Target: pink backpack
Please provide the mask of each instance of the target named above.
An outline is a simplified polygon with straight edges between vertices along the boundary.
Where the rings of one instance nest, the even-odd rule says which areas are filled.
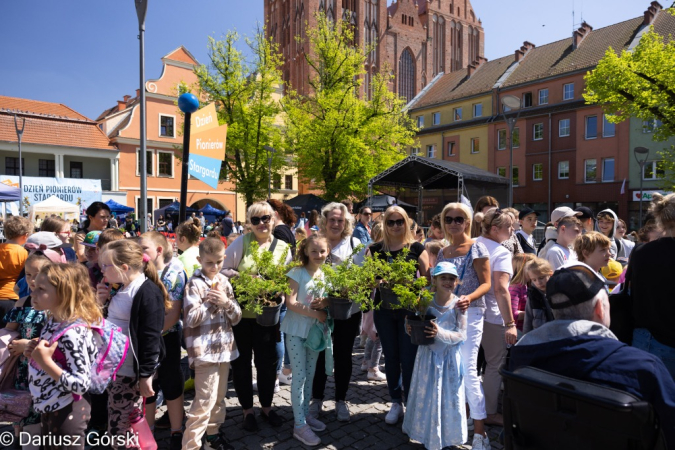
[[[91,371],[91,384],[88,392],[95,394],[103,394],[111,381],[115,380],[118,371],[124,362],[129,348],[129,338],[123,333],[121,328],[109,321],[102,319],[100,324],[89,326],[84,323],[76,323],[69,325],[52,337],[50,345],[55,342],[60,338],[69,330],[75,327],[88,327],[92,330],[95,343],[98,349],[98,355],[95,361],[92,362]],[[65,357],[57,347],[57,348],[52,358],[57,362],[65,361]]]

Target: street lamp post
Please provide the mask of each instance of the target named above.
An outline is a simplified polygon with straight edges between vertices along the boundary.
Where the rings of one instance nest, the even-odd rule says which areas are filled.
[[[145,21],[147,10],[148,0],[134,0],[138,18],[139,28],[139,33],[138,37],[140,45],[140,160],[141,164],[140,183],[141,205],[140,203],[139,214],[141,218],[140,225],[142,233],[147,232],[147,156],[146,149],[147,145],[146,136],[146,106],[145,83],[144,48]]]
[[[271,168],[273,155],[276,151],[273,147],[265,145],[264,148],[267,151],[268,155],[268,200],[271,199]]]
[[[507,205],[509,207],[513,207],[513,132],[518,119],[521,107],[521,99],[512,95],[506,95],[501,98],[501,103],[503,107],[503,114],[509,130],[509,185]],[[515,115],[507,116],[507,111],[515,111]]]
[[[644,167],[646,163],[649,156],[649,149],[642,147],[634,147],[634,154],[636,161],[640,168],[640,196],[639,219],[639,228],[642,228],[643,212],[643,189]]]

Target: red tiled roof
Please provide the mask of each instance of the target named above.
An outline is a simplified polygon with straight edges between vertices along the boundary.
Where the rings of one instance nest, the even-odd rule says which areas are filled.
[[[114,150],[107,137],[95,122],[61,104],[52,103],[0,96],[0,141],[17,142],[17,138],[14,121],[14,113],[26,118],[22,142],[26,143],[110,150]]]
[[[3,109],[17,110],[23,112],[28,112],[38,114],[57,116],[83,120],[91,120],[68,107],[62,104],[40,101],[18,98],[4,96],[0,96],[0,110]]]
[[[618,52],[627,47],[635,36],[643,21],[642,16],[592,31],[584,38],[576,49],[573,48],[573,39],[569,38],[537,47],[529,51],[525,58],[508,78],[502,87],[508,87],[535,80],[594,67],[604,55],[608,48],[611,47]]]
[[[423,108],[478,94],[490,92],[495,84],[513,62],[513,56],[507,56],[491,61],[486,62],[481,65],[469,79],[467,76],[467,69],[464,69],[446,74],[441,77],[418,102],[413,105],[412,110]]]

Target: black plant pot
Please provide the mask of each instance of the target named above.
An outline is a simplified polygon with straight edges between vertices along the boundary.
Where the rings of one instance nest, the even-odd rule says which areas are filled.
[[[389,288],[379,287],[381,302],[381,307],[387,309],[395,309],[395,307],[399,306],[400,302],[398,296]]]
[[[329,309],[331,317],[336,320],[346,320],[350,318],[350,314],[353,303],[351,300],[342,298],[332,297],[328,297],[329,303]]]
[[[434,315],[426,314],[424,322],[420,316],[412,315],[407,316],[407,322],[411,329],[410,335],[412,343],[416,345],[430,345],[434,343],[434,338],[427,335],[424,328],[431,326],[431,322],[437,318]]]
[[[277,305],[273,306],[263,306],[263,312],[257,315],[256,318],[257,323],[262,326],[274,326],[279,323],[280,315],[280,311],[282,304],[280,299],[277,300]]]

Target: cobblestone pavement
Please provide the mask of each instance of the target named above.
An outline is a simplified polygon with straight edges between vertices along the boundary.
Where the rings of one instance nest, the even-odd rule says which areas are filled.
[[[352,380],[346,399],[352,416],[349,423],[337,422],[334,410],[335,403],[331,399],[334,394],[334,386],[332,377],[328,378],[323,414],[320,419],[328,425],[325,431],[317,433],[322,440],[322,444],[316,447],[309,447],[292,438],[293,420],[290,396],[290,386],[281,385],[281,391],[275,395],[274,405],[277,412],[286,422],[279,428],[273,428],[258,417],[259,430],[255,433],[249,433],[243,430],[242,425],[243,416],[231,383],[228,392],[226,421],[221,428],[230,443],[237,449],[273,449],[278,450],[311,448],[318,449],[368,449],[373,450],[402,449],[425,449],[422,445],[410,440],[401,430],[401,422],[395,426],[386,425],[384,418],[390,407],[386,382],[377,382],[367,381],[365,373],[360,371],[362,349],[354,348]],[[169,448],[169,430],[157,430],[155,434],[160,450]],[[487,427],[492,449],[500,450],[504,447],[498,443],[499,427]],[[186,392],[185,407],[187,411],[192,401],[192,392]],[[12,430],[8,424],[0,424],[0,433]],[[157,419],[165,412],[166,406],[158,408]],[[470,444],[458,448],[471,449]],[[259,404],[256,404],[256,414],[259,415]]]

